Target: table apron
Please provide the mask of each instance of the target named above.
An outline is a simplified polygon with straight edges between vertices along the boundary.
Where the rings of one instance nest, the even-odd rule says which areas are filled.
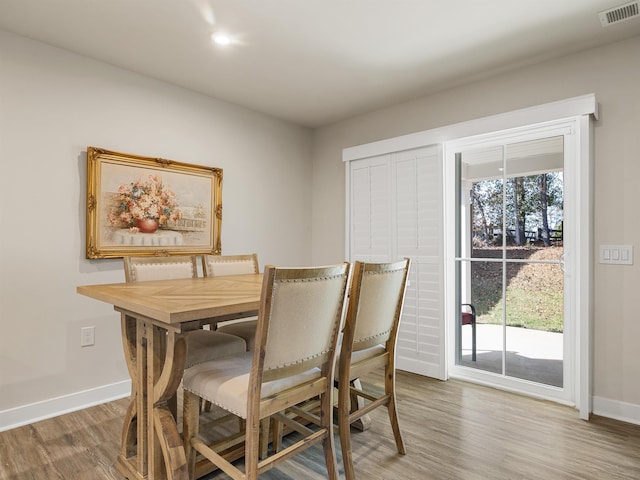
[[[125,315],[157,326],[171,332],[177,333],[201,329],[202,325],[208,325],[215,326],[217,323],[250,317],[258,315],[258,310],[252,310],[241,312],[194,320],[173,324],[168,323],[119,307],[114,307],[114,310],[119,312]]]

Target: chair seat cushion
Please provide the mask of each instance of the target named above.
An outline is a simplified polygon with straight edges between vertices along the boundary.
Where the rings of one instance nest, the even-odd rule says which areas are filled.
[[[198,364],[226,356],[243,353],[246,351],[246,343],[244,339],[230,334],[207,330],[195,330],[186,333],[187,351],[187,356],[185,364],[185,369]]]
[[[237,336],[243,338],[246,343],[248,351],[253,351],[255,345],[255,341],[257,325],[257,320],[249,320],[229,324],[218,327],[217,331]]]
[[[253,356],[253,352],[245,352],[241,354],[229,356],[199,364],[185,370],[183,381],[183,388],[216,405],[242,418],[247,418],[247,403],[249,383],[249,374]],[[261,399],[320,377],[320,371],[317,367],[302,373],[280,380],[265,382],[262,386]]]
[[[361,350],[356,351],[352,351],[351,364],[355,364],[361,361],[383,354],[386,350],[384,346],[379,344],[372,347]]]

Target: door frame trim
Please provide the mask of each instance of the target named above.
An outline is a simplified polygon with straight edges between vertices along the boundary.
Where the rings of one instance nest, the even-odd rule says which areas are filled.
[[[579,117],[565,119],[455,140],[445,143],[446,156],[444,161],[448,164],[455,162],[458,152],[465,152],[479,148],[496,147],[541,138],[562,136],[564,143],[563,161],[565,202],[565,228],[564,243],[567,248],[565,275],[568,281],[564,290],[564,312],[565,320],[563,357],[564,385],[560,388],[528,381],[514,377],[482,371],[469,366],[458,365],[457,348],[456,310],[452,308],[448,315],[448,326],[449,352],[447,363],[450,376],[497,386],[529,395],[543,398],[570,405],[576,405],[580,382],[577,377],[579,362],[576,353],[581,350],[578,341],[581,327],[575,315],[579,310],[574,303],[580,299],[580,294],[576,290],[579,285],[575,277],[576,268],[574,264],[578,258],[573,254],[580,237],[575,233],[579,226],[579,219],[575,218],[582,208],[579,202],[578,189],[580,185],[577,168],[580,163],[579,155],[580,149],[578,142]],[[481,258],[470,258],[468,250],[457,255],[455,251],[446,256],[448,262],[485,261]],[[456,199],[460,193],[446,197],[445,203],[450,202],[455,212],[459,212],[463,205],[457,205]],[[448,286],[451,292],[457,288],[456,271],[449,278]],[[455,177],[447,177],[445,181],[446,185],[454,185],[459,180]],[[446,217],[454,224],[451,230],[455,236],[457,221],[451,215]],[[446,305],[457,305],[456,299],[447,301]],[[502,260],[508,263],[518,260]],[[460,240],[456,235],[455,242]]]
[[[591,226],[592,220],[592,165],[590,121],[588,115],[581,115],[543,123],[454,140],[445,144],[445,189],[447,193],[444,201],[446,260],[445,314],[447,319],[447,376],[499,387],[508,390],[575,406],[578,410],[581,418],[588,419],[592,409],[592,376],[591,313],[592,263],[591,259],[592,241]],[[499,143],[522,134],[542,135],[546,133],[569,128],[571,134],[565,137],[565,182],[566,202],[570,206],[565,237],[566,251],[572,253],[573,257],[567,256],[567,275],[572,283],[572,287],[565,290],[565,312],[572,321],[567,324],[565,339],[566,365],[572,371],[573,383],[565,385],[563,389],[542,385],[455,365],[455,308],[451,308],[455,303],[455,251],[453,247],[456,233],[455,208],[455,152],[462,150],[465,145],[481,145],[485,143]],[[567,343],[567,338],[572,339],[572,343]]]

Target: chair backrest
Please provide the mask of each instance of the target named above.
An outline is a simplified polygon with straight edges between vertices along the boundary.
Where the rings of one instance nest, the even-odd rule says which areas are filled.
[[[476,310],[474,305],[466,303],[467,304],[461,304],[461,324],[464,325],[474,324],[476,319]],[[468,309],[471,311],[466,311],[463,309]]]
[[[234,275],[259,273],[259,267],[256,253],[244,255],[203,255],[202,258],[204,276],[215,276]]]
[[[403,260],[390,263],[373,263],[355,262],[343,340],[343,345],[350,344],[352,351],[363,350],[379,344],[394,348],[405,295],[407,278],[411,260],[407,258]]]
[[[195,256],[168,256],[166,257],[124,257],[125,280],[129,282],[176,279],[183,278],[197,278],[197,261]]]
[[[283,378],[315,368],[320,368],[325,376],[332,372],[338,335],[344,317],[346,293],[350,274],[350,263],[344,263],[332,266],[308,268],[278,268],[271,266],[265,267],[261,304],[259,313],[253,362],[257,367],[258,383]]]

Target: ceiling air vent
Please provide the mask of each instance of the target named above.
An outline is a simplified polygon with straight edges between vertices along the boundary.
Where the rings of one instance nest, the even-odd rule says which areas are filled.
[[[634,1],[600,12],[599,13],[599,18],[603,27],[611,25],[640,15],[639,3],[638,1]]]

